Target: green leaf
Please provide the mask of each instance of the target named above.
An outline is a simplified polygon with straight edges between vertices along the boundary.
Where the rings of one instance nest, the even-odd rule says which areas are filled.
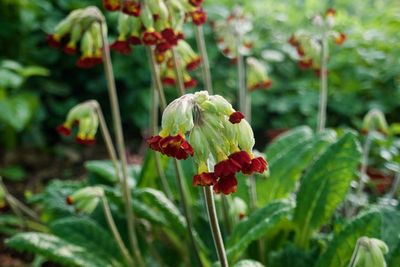
[[[335,141],[336,135],[334,131],[327,130],[311,139],[306,138],[299,142],[284,154],[281,154],[269,163],[270,176],[265,179],[261,178],[257,180],[257,196],[259,205],[264,205],[276,199],[282,199],[288,196],[295,188],[296,184],[302,173],[312,162],[316,160],[321,153],[326,149],[328,145]]]
[[[112,236],[95,222],[91,219],[86,217],[70,217],[58,220],[51,224],[50,227],[53,234],[72,244],[84,247],[89,251],[95,251],[98,256],[106,261],[109,261],[109,263],[121,261],[121,257],[116,243]]]
[[[15,234],[19,232],[20,230],[24,225],[24,223],[20,218],[13,215],[5,214],[1,214],[0,217],[0,233],[4,235],[10,236]]]
[[[167,226],[169,225],[167,220],[166,220],[164,216],[147,204],[133,198],[132,203],[132,208],[135,214],[139,217],[147,220],[152,223],[156,225]]]
[[[273,251],[270,255],[268,262],[268,267],[307,267],[314,266],[316,259],[316,250],[306,251],[300,249],[296,247],[293,243],[290,243],[282,249],[277,251]]]
[[[400,266],[400,241],[397,246],[391,252],[391,256],[388,261],[388,267],[395,267]],[[400,238],[399,236],[398,238]]]
[[[23,68],[19,70],[19,74],[24,77],[27,78],[31,77],[32,76],[48,76],[50,75],[50,71],[48,69],[38,66],[26,66],[28,67],[23,67]]]
[[[341,232],[336,235],[329,245],[327,249],[320,257],[315,267],[343,267],[347,266],[351,258],[354,248],[359,237],[365,236],[378,238],[381,232],[381,215],[379,211],[372,211],[367,213],[366,213],[359,216],[349,223]]]
[[[288,201],[278,201],[269,204],[262,208],[257,210],[246,219],[240,222],[235,228],[227,243],[227,254],[229,259],[233,261],[254,241],[260,238],[273,228],[280,222],[291,214],[294,206]]]
[[[24,169],[20,166],[7,166],[9,167],[0,168],[0,176],[2,176],[7,179],[11,181],[17,181],[15,182],[23,181],[26,175],[26,173]]]
[[[300,126],[289,131],[281,135],[270,144],[265,151],[269,164],[272,164],[274,160],[276,160],[280,157],[285,154],[295,146],[303,141],[311,139],[313,135],[312,130],[307,126]]]
[[[89,171],[91,175],[95,175],[97,179],[98,178],[99,178],[104,181],[114,184],[118,182],[118,178],[114,167],[111,161],[105,160],[92,160],[94,161],[89,161],[85,162],[85,168]],[[136,174],[137,170],[137,166],[135,165],[129,165],[128,168],[128,176],[130,183],[134,184],[130,186],[135,186],[135,182],[134,175]]]
[[[19,132],[24,129],[31,119],[38,105],[38,101],[37,97],[32,95],[26,94],[21,94],[19,95],[0,100],[0,121],[9,125],[15,130]]]
[[[256,261],[248,259],[244,259],[246,260],[242,260],[235,264],[234,267],[264,267],[264,265]]]
[[[61,265],[69,267],[109,267],[116,266],[118,265],[113,265],[106,259],[99,257],[96,250],[89,250],[83,247],[68,242],[58,237],[49,234],[30,232],[25,233],[21,233],[14,236],[6,241],[7,245],[19,251],[29,252],[41,255],[44,257]]]
[[[330,146],[315,163],[304,176],[297,197],[297,204],[294,216],[294,221],[297,225],[298,233],[296,236],[296,244],[303,248],[308,246],[308,242],[312,232],[320,227],[330,219],[335,209],[343,200],[354,177],[360,158],[360,149],[353,134],[347,133],[338,141]]]
[[[138,185],[141,187],[155,187],[158,183],[155,181],[160,178],[157,172],[155,157],[155,152],[149,149],[148,149],[146,154],[142,168],[138,177]],[[160,156],[161,164],[164,170],[165,171],[168,165],[168,157],[164,156],[160,154]]]
[[[23,78],[19,75],[13,71],[6,69],[0,69],[0,88],[18,88],[22,85],[23,81]]]

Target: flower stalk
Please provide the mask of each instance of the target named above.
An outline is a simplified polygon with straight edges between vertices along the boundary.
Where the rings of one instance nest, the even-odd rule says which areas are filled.
[[[328,88],[327,77],[328,73],[327,66],[329,53],[328,38],[326,30],[322,35],[321,44],[321,57],[320,80],[320,91],[319,106],[318,117],[317,132],[321,132],[325,129],[326,121],[327,98],[328,92]]]
[[[210,70],[210,67],[206,47],[204,35],[203,26],[201,25],[197,25],[199,26],[195,26],[195,35],[198,48],[202,61],[202,73],[204,84],[205,89],[211,94],[213,94],[212,81]]]
[[[103,27],[104,21],[101,21],[101,35],[103,46],[103,62],[111,106],[111,110],[113,119],[115,135],[118,153],[122,171],[122,188],[121,188],[124,200],[125,208],[125,212],[127,219],[127,225],[130,244],[138,264],[142,267],[145,266],[140,252],[136,234],[134,227],[135,224],[134,215],[130,206],[131,200],[131,196],[128,183],[127,162],[125,154],[125,147],[120,114],[118,101],[110,54],[109,45],[106,33]]]

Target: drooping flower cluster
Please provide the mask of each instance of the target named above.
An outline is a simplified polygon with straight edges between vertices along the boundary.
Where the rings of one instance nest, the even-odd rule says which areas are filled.
[[[322,45],[322,38],[326,38],[322,35],[325,35],[333,40],[335,44],[340,45],[344,43],[347,37],[343,32],[338,32],[333,29],[334,25],[334,17],[336,13],[336,9],[330,8],[325,12],[325,16],[320,14],[313,16],[311,20],[313,27],[312,31],[301,30],[297,32],[290,37],[288,41],[290,45],[291,45],[296,49],[299,61],[298,64],[301,69],[313,69],[319,77],[320,71],[320,61]]]
[[[99,121],[95,106],[92,101],[90,101],[79,104],[70,110],[64,123],[57,127],[57,131],[62,135],[67,136],[71,135],[73,126],[76,125],[78,126],[78,131],[75,139],[77,143],[84,145],[92,145],[96,143],[95,136],[99,125]]]
[[[126,0],[122,1],[110,0],[103,0],[103,4],[106,9],[110,11],[120,11],[118,26],[119,35],[117,39],[111,46],[112,49],[123,54],[129,54],[131,51],[131,45],[141,45],[156,46],[156,53],[160,55],[171,49],[172,47],[177,45],[178,41],[184,39],[183,30],[183,23],[190,19],[194,24],[200,25],[206,22],[206,14],[201,7],[203,0],[176,0],[172,1],[158,0],[138,1],[140,0]]]
[[[247,88],[249,91],[253,91],[261,89],[267,89],[271,87],[272,83],[272,82],[268,76],[268,73],[266,68],[264,64],[260,61],[253,57],[250,57],[246,59],[247,67],[246,73],[247,79]]]
[[[69,205],[74,205],[77,211],[78,211],[85,214],[90,214],[94,211],[101,199],[104,195],[104,189],[98,186],[88,186],[90,187],[85,187],[75,192],[71,195],[66,197],[66,203]]]
[[[171,157],[183,159],[193,156],[198,166],[198,172],[193,178],[193,186],[213,186],[214,192],[227,194],[234,193],[237,188],[236,173],[240,172],[244,174],[263,173],[267,168],[267,164],[264,158],[254,156],[252,150],[255,141],[251,127],[244,117],[242,113],[234,110],[229,102],[219,95],[209,95],[204,91],[193,94],[187,94],[173,101],[164,111],[162,119],[162,129],[158,136],[152,136],[147,141],[150,148]],[[189,142],[185,139],[189,135]]]
[[[373,108],[365,116],[363,122],[361,130],[361,133],[366,135],[371,132],[375,132],[373,131],[379,132],[384,135],[388,135],[389,133],[389,127],[384,114],[381,110]]]
[[[89,68],[102,63],[102,47],[103,45],[101,33],[101,25],[98,19],[101,14],[99,10],[95,7],[86,7],[88,8],[74,10],[63,20],[56,26],[54,33],[47,36],[47,41],[50,46],[57,48],[63,48],[64,53],[71,55],[78,54],[78,48],[80,51],[80,57],[76,62],[76,66],[82,68]],[[106,31],[104,27],[102,31]]]
[[[237,53],[240,53],[242,55],[249,55],[253,46],[252,40],[247,34],[252,30],[253,26],[251,20],[245,15],[243,11],[240,7],[236,7],[227,17],[213,23],[213,27],[215,34],[218,47],[222,54],[231,60],[235,61],[237,57]]]

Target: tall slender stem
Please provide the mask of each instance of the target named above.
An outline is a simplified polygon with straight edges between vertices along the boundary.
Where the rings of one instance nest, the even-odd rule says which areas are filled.
[[[203,29],[203,26],[199,25],[200,26],[195,26],[195,33],[197,45],[199,50],[202,61],[202,73],[204,85],[205,89],[211,94],[213,93],[212,81],[211,77],[210,68],[206,47]]]
[[[372,141],[370,134],[368,133],[363,147],[362,156],[362,160],[360,172],[360,179],[359,184],[357,190],[357,195],[360,196],[364,189],[366,181],[367,183],[369,179],[369,178],[367,174],[368,161],[369,155],[370,150]]]
[[[101,25],[102,30],[101,30],[103,45],[103,62],[111,106],[111,110],[114,124],[114,128],[117,147],[120,163],[121,161],[122,175],[123,181],[121,190],[123,195],[125,208],[125,212],[127,219],[127,225],[130,244],[139,266],[145,267],[139,248],[136,233],[134,227],[135,223],[133,211],[130,206],[131,204],[131,196],[128,181],[127,162],[125,152],[125,147],[118,101],[110,53],[108,39],[103,25]],[[103,20],[100,24],[104,24]]]
[[[395,175],[394,179],[392,183],[392,186],[389,192],[387,197],[388,197],[389,200],[392,200],[394,198],[397,191],[399,187],[400,183],[400,174],[398,171]]]
[[[327,74],[328,76],[327,66],[329,51],[327,36],[327,34],[325,31],[322,36],[321,45],[321,56],[320,79],[320,90],[319,107],[318,118],[317,131],[320,132],[324,130],[325,129],[326,121],[326,117],[327,99],[328,91]]]
[[[213,238],[214,242],[217,252],[221,267],[227,267],[229,266],[227,258],[221,233],[218,222],[217,215],[214,202],[213,193],[211,187],[207,186],[206,185],[203,189],[204,196],[206,203],[207,211],[208,215]]]
[[[110,210],[109,204],[106,197],[102,197],[101,199],[102,201],[103,209],[108,225],[119,248],[128,266],[134,266],[134,264],[128,250],[124,244],[116,226]]]
[[[188,204],[187,199],[184,188],[184,176],[181,167],[180,163],[177,159],[173,159],[179,191],[184,214],[187,224],[187,228],[190,241],[196,260],[196,266],[202,266],[202,264],[199,253],[199,250],[195,241],[192,222]],[[162,111],[166,108],[167,104],[166,104],[164,91],[155,59],[154,52],[152,48],[148,47],[148,51],[150,56],[151,62],[150,66],[156,88],[159,93],[160,97],[160,106]],[[178,84],[180,93],[184,95],[184,87],[181,74],[179,70],[179,66],[177,60],[177,56],[173,49],[173,58],[175,69],[176,74],[178,79]]]
[[[184,95],[185,94],[185,90],[184,83],[181,70],[181,65],[180,59],[175,49],[176,48],[171,48],[172,53],[172,57],[174,66],[175,74],[177,81],[177,86],[178,92],[180,95]]]

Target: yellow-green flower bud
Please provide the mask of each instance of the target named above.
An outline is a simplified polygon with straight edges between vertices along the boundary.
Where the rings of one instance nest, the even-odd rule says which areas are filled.
[[[354,253],[352,259],[351,266],[358,267],[387,267],[384,256],[389,250],[386,244],[382,241],[378,239],[365,237],[362,237],[358,239]]]
[[[180,133],[184,134],[192,129],[194,125],[192,112],[194,103],[193,98],[194,94],[187,94],[175,100],[168,105],[164,111],[162,118],[162,128],[168,132],[169,134],[174,135]]]
[[[92,186],[94,187],[86,187],[81,189],[77,191],[67,198],[67,203],[69,204],[73,204],[76,208],[78,210],[83,213],[89,214],[92,213],[97,206],[101,198],[104,197],[104,192],[103,188],[96,186]]]
[[[364,118],[362,127],[362,131],[363,133],[367,133],[372,131],[376,131],[380,132],[384,134],[388,134],[389,130],[389,127],[386,120],[385,116],[381,110],[377,109],[373,109],[368,112]]]
[[[249,123],[244,119],[242,119],[240,123],[236,124],[237,126],[237,132],[238,144],[241,149],[245,151],[250,153],[255,143],[254,135],[251,127]]]
[[[142,23],[146,29],[153,29],[154,27],[154,21],[153,16],[149,7],[148,4],[147,4],[143,2],[141,7],[140,18]]]
[[[121,12],[119,13],[118,24],[119,40],[126,40],[126,38],[130,31],[130,28],[131,22],[129,18],[132,17]]]

